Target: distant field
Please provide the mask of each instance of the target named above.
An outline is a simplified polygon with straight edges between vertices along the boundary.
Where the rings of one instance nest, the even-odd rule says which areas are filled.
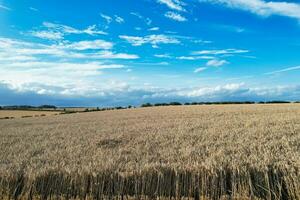
[[[31,111],[13,110],[0,110],[0,119],[9,118],[18,118],[35,117],[48,116],[58,114],[61,112],[39,111]]]
[[[41,199],[151,199],[178,199],[182,198],[205,199],[300,199],[300,105],[293,104],[279,105],[232,105],[159,107],[72,114],[52,116],[44,118],[28,118],[8,120],[0,120],[0,196],[12,199],[22,198]]]

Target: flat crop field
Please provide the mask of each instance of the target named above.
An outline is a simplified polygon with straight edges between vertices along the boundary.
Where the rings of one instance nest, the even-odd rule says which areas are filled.
[[[9,199],[300,199],[300,104],[274,104],[272,105],[224,105],[202,106],[177,106],[144,108],[47,116],[39,118],[23,118],[8,120],[0,120],[0,196]]]
[[[59,114],[59,112],[45,111],[35,111],[11,110],[0,110],[0,119],[4,119],[21,118],[37,117],[48,116],[58,114]]]

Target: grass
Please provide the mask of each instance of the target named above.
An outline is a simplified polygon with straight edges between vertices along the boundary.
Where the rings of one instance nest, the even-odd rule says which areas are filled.
[[[300,199],[300,106],[296,104],[280,105],[237,105],[160,107],[72,114],[68,115],[59,115],[43,118],[29,118],[0,121],[0,195],[13,199],[21,198],[44,199],[50,198],[71,199],[152,199],[156,198],[167,199],[174,198],[198,199]]]

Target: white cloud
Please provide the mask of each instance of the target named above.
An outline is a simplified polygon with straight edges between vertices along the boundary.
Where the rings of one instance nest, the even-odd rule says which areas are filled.
[[[121,17],[117,15],[115,15],[112,17],[108,15],[101,13],[100,12],[100,16],[105,20],[107,24],[110,24],[114,21],[120,24],[124,23],[125,22],[124,18]]]
[[[109,16],[102,13],[99,15],[108,23],[106,24],[110,24],[113,20],[112,17]]]
[[[150,18],[146,18],[145,21],[148,26],[150,26],[152,24],[152,20]]]
[[[214,24],[216,25],[212,25],[215,29],[219,30],[223,30],[231,32],[239,33],[243,33],[248,31],[245,28],[237,26],[232,25],[218,24]]]
[[[130,14],[142,20],[146,23],[147,26],[150,26],[152,24],[152,20],[149,18],[148,17],[146,18],[140,14],[136,12],[130,12]]]
[[[0,4],[0,9],[3,9],[9,11],[12,9],[8,7]]]
[[[214,59],[216,60],[211,60],[206,63],[207,66],[219,67],[225,65],[225,64],[229,64],[229,62],[225,60],[220,60]]]
[[[63,42],[57,45],[45,45],[37,43],[29,43],[17,40],[14,40],[6,38],[0,38],[0,61],[11,61],[22,60],[26,61],[31,60],[38,60],[43,58],[46,56],[47,59],[57,58],[66,59],[81,59],[90,60],[101,59],[105,60],[122,59],[137,59],[140,57],[134,54],[118,53],[110,51],[113,47],[113,43],[101,40],[82,41],[74,42]],[[104,50],[106,51],[95,52],[95,50]]]
[[[205,67],[200,67],[196,69],[195,68],[194,73],[197,73],[205,71],[207,68]]]
[[[67,62],[57,62],[35,61],[30,61],[26,62],[10,62],[2,65],[0,69],[1,74],[5,73],[5,76],[1,77],[1,81],[9,82],[15,85],[19,85],[35,83],[44,84],[50,85],[58,87],[67,87],[74,84],[78,83],[86,85],[90,84],[90,77],[94,77],[98,76],[102,74],[102,70],[111,69],[120,69],[125,67],[124,65],[112,64],[106,64],[98,62],[85,62],[81,63]]]
[[[196,44],[209,44],[214,43],[212,41],[204,40],[194,40],[192,41]]]
[[[96,54],[92,55],[92,57],[104,59],[126,59],[124,60],[131,59],[138,59],[139,57],[138,55],[122,53],[114,53],[110,51],[102,51],[104,52],[100,52]]]
[[[170,11],[166,13],[165,14],[164,16],[175,21],[182,22],[187,21],[187,19],[183,16],[178,13],[172,12]]]
[[[209,56],[178,56],[180,57],[176,57],[176,59],[181,60],[206,60],[215,59],[215,57]]]
[[[280,1],[267,1],[269,2],[262,0],[228,0],[198,0],[201,2],[208,2],[220,4],[224,5],[231,8],[244,10],[262,16],[267,17],[273,15],[277,15],[284,16],[297,19],[300,20],[300,4],[290,2]]]
[[[220,55],[233,54],[237,54],[248,53],[249,51],[249,50],[233,49],[226,49],[222,50],[204,50],[191,52],[195,55]]]
[[[96,25],[92,25],[83,30],[79,30],[77,34],[81,34],[85,33],[83,34],[94,35],[107,35],[107,33],[103,31],[97,30]]]
[[[33,11],[38,12],[39,10],[33,7],[29,7],[29,9]]]
[[[153,48],[157,48],[159,44],[179,44],[180,42],[179,40],[171,36],[165,35],[159,34],[161,35],[149,35],[144,37],[134,36],[121,35],[119,36],[120,38],[125,40],[131,44],[133,46],[141,46],[145,44],[151,44]]]
[[[19,60],[37,60],[41,57],[48,56],[45,58],[51,58],[55,57],[66,59],[83,59],[87,60],[104,59],[108,60],[117,59],[137,59],[140,57],[134,54],[118,53],[110,51],[113,47],[113,43],[101,40],[82,41],[74,42],[63,42],[57,45],[45,45],[37,43],[29,43],[17,40],[14,40],[6,38],[0,38],[0,61]],[[95,50],[104,50],[106,51],[95,52]]]
[[[148,31],[158,31],[159,29],[159,27],[151,27],[153,28],[149,28]]]
[[[81,41],[72,43],[72,44],[62,46],[65,48],[73,49],[78,50],[98,49],[111,49],[113,47],[113,43],[102,40],[95,40],[91,41]]]
[[[117,15],[115,15],[115,20],[117,23],[121,23],[120,24],[125,22],[125,20],[121,17]]]
[[[47,77],[40,77],[47,82],[16,83],[8,81],[0,81],[0,93],[6,94],[7,98],[0,98],[0,104],[22,104],[25,98],[32,104],[41,104],[41,102],[45,102],[49,104],[56,104],[60,101],[60,105],[68,106],[73,105],[82,106],[101,105],[116,106],[133,104],[134,105],[139,105],[143,102],[169,102],[173,101],[188,102],[195,101],[199,102],[216,101],[250,101],[273,100],[285,100],[292,101],[299,100],[300,90],[300,85],[294,85],[267,87],[250,87],[242,83],[235,83],[202,87],[178,88],[167,88],[155,87],[150,84],[141,84],[137,86],[129,84],[127,82],[115,80],[96,82],[86,82],[79,79],[69,80],[69,84],[56,85],[61,83],[59,77],[53,82],[48,83]],[[43,96],[37,96],[36,94],[45,95]],[[24,78],[24,74],[20,77]],[[50,102],[57,102],[55,103],[48,103]],[[20,99],[23,101],[18,101]]]
[[[300,66],[295,66],[297,67],[292,67],[279,70],[271,72],[266,73],[266,75],[280,74],[280,73],[292,71],[296,70],[300,70]]]
[[[62,35],[77,34],[81,34],[96,35],[107,35],[107,33],[103,31],[97,30],[96,25],[92,25],[88,27],[87,28],[82,30],[78,29],[68,26],[65,25],[48,22],[44,22],[43,25],[45,27],[51,32],[55,32],[60,34]]]
[[[143,19],[143,16],[138,13],[134,12],[130,12],[130,14],[139,18],[139,19]]]
[[[165,4],[168,8],[179,11],[185,11],[184,7],[182,7],[186,4],[184,3],[180,0],[157,0],[157,2],[161,4]]]
[[[50,31],[32,31],[31,34],[32,36],[37,37],[42,39],[55,40],[62,40],[64,38],[62,33],[58,32]]]
[[[155,54],[154,56],[158,58],[173,58],[168,54]]]

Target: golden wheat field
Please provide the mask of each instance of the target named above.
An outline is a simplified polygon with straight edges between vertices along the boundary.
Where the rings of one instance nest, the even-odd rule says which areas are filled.
[[[72,114],[0,121],[0,197],[10,199],[300,199],[300,105],[288,104],[286,105],[234,105],[159,107]]]
[[[41,117],[48,116],[52,115],[59,114],[59,112],[42,111],[38,111],[14,110],[0,110],[0,119],[17,118],[22,118],[37,117]]]

